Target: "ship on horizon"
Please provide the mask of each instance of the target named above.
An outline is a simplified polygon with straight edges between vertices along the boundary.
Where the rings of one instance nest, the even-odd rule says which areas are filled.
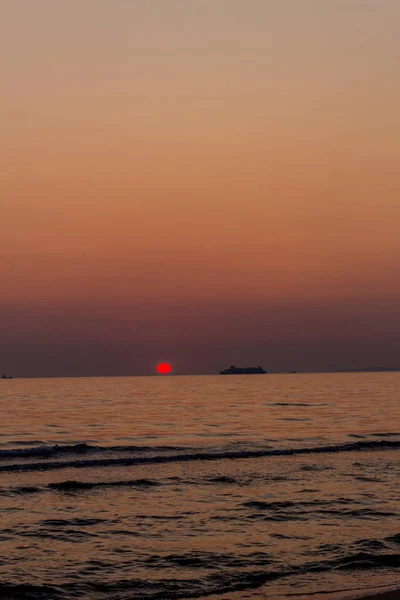
[[[231,365],[230,367],[224,370],[219,371],[219,375],[239,375],[260,374],[266,374],[266,372],[261,366],[253,367],[238,367]]]

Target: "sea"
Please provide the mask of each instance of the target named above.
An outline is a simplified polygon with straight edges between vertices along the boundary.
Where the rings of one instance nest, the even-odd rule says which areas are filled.
[[[210,600],[264,599],[281,600],[342,598],[400,585],[400,372],[378,373],[295,374],[20,379],[0,380],[0,595],[1,599],[159,600],[206,598]]]

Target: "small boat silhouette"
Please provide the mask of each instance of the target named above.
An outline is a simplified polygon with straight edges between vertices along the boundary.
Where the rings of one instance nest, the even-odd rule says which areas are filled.
[[[6,376],[4,373],[1,377],[1,379],[12,379],[12,376]]]

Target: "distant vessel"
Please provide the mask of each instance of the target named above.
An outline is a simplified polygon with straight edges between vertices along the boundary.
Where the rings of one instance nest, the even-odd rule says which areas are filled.
[[[263,368],[259,366],[255,367],[236,367],[233,365],[228,368],[224,370],[219,371],[219,375],[239,375],[260,374],[264,374],[267,372]]]
[[[12,379],[12,376],[6,376],[4,373],[1,377],[1,379]]]

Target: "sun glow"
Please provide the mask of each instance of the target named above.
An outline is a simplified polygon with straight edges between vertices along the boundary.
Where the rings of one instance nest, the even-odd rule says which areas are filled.
[[[168,362],[164,362],[157,365],[157,369],[158,373],[163,374],[167,374],[171,372],[172,368],[171,364],[167,363]]]

